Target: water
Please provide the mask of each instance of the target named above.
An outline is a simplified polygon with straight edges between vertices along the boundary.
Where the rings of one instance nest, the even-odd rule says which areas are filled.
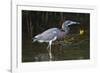
[[[54,42],[53,41],[52,47],[52,51],[53,59],[51,60],[56,61],[71,60],[82,60],[89,59],[90,57],[90,49],[88,36],[86,39],[86,36],[82,37],[80,37],[80,35],[75,38],[71,37],[73,38],[68,38],[72,36],[67,37],[69,36],[67,36],[65,39],[61,40],[58,40]],[[50,60],[48,50],[46,49],[48,45],[48,43],[44,43],[34,42],[32,44],[32,40],[30,43],[30,40],[23,40],[26,41],[26,43],[24,42],[23,46],[24,45],[23,49],[22,58],[23,63],[24,62],[37,62],[44,61],[48,61]]]

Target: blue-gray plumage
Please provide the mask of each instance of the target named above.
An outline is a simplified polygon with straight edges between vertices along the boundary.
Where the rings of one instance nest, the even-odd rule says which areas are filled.
[[[66,20],[62,25],[62,29],[56,28],[51,28],[47,30],[42,33],[37,35],[33,38],[32,38],[34,43],[35,41],[42,42],[48,42],[49,44],[47,48],[48,49],[49,47],[49,49],[48,52],[49,50],[50,62],[52,59],[51,46],[53,41],[56,41],[54,40],[59,39],[65,37],[65,35],[69,32],[70,28],[67,26],[74,24],[79,24],[79,22],[75,22],[70,20]]]

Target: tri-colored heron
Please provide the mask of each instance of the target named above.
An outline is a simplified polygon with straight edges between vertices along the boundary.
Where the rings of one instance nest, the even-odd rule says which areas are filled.
[[[48,51],[49,49],[49,53],[50,61],[51,61],[53,57],[52,58],[51,48],[52,42],[58,39],[65,37],[66,33],[67,35],[70,29],[68,26],[74,24],[81,24],[78,22],[73,21],[69,20],[66,20],[62,25],[62,29],[56,28],[51,28],[47,30],[42,33],[39,34],[32,38],[34,43],[35,41],[42,42],[48,42],[49,43],[47,47]]]

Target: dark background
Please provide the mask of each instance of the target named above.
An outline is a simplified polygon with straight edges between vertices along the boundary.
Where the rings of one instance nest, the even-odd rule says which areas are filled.
[[[80,22],[80,25],[75,25],[69,26],[71,30],[70,30],[69,34],[66,35],[66,38],[62,39],[63,40],[58,40],[54,42],[53,41],[52,48],[53,59],[54,61],[69,60],[81,60],[90,59],[90,14],[88,13],[80,13],[64,12],[54,12],[38,11],[34,11],[22,10],[22,62],[26,62],[49,61],[49,57],[48,52],[46,48],[47,48],[48,43],[43,43],[33,42],[32,44],[32,37],[34,37],[36,35],[41,33],[46,30],[50,28],[56,27],[57,28],[61,28],[62,24],[65,20],[71,20],[75,21]],[[79,35],[80,29],[84,29],[84,34],[80,35],[80,33]]]

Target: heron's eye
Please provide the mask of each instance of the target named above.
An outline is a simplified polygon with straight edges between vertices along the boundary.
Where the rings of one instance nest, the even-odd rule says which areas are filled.
[[[72,23],[70,22],[70,21],[66,23],[68,24]]]

